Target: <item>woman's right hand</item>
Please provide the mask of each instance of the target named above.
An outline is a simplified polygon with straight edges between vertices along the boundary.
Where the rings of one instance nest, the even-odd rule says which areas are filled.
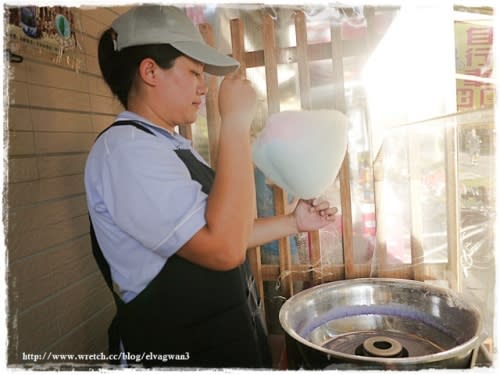
[[[246,79],[237,71],[226,76],[221,83],[219,90],[219,112],[221,117],[222,123],[231,126],[238,126],[250,129],[251,124],[255,114],[257,95],[249,80]]]

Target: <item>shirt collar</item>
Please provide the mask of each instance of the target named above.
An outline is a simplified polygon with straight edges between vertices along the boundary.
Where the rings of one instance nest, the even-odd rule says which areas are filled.
[[[124,111],[117,115],[117,121],[125,120],[129,120],[136,121],[151,128],[157,132],[163,135],[172,141],[176,146],[176,148],[180,148],[191,147],[192,142],[181,135],[175,132],[171,132],[162,127],[155,124],[141,116],[133,112],[129,111]]]

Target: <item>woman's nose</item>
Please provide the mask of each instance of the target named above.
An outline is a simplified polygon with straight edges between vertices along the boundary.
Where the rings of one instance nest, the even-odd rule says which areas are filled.
[[[198,95],[206,95],[208,90],[208,86],[206,81],[208,77],[202,76],[202,78],[200,81],[200,83],[197,91]]]

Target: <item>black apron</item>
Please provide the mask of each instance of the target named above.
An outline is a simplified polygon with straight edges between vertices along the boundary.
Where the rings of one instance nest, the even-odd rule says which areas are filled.
[[[256,287],[247,262],[231,271],[214,271],[192,263],[176,255],[171,256],[157,275],[140,294],[128,303],[124,303],[114,291],[109,267],[98,244],[91,222],[90,229],[93,253],[108,286],[113,294],[118,311],[109,328],[109,336],[110,354],[120,354],[120,339],[123,345],[125,357],[129,365],[140,364],[146,367],[170,366],[179,367],[247,368],[271,368],[271,357],[260,309]],[[204,192],[209,194],[214,178],[214,171],[200,161],[187,149],[177,149],[176,153],[190,171],[192,179],[200,183]],[[136,122],[119,120],[103,131],[99,136],[112,126],[131,125],[150,134],[155,135],[149,129]],[[111,362],[117,364],[119,359]]]

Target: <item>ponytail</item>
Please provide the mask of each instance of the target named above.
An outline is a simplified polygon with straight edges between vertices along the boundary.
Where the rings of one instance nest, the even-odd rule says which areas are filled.
[[[125,74],[127,73],[122,64],[120,51],[115,51],[115,39],[116,35],[113,29],[109,28],[103,32],[99,41],[98,48],[98,60],[101,73],[105,82],[106,82],[113,94],[117,96],[121,104],[126,108],[128,103],[128,93],[130,90],[132,82],[132,74]]]
[[[113,29],[109,28],[102,35],[99,41],[98,50],[98,60],[100,69],[103,77],[106,83],[111,86],[111,84],[113,81],[113,67],[116,61],[118,53],[114,49],[114,33]]]

